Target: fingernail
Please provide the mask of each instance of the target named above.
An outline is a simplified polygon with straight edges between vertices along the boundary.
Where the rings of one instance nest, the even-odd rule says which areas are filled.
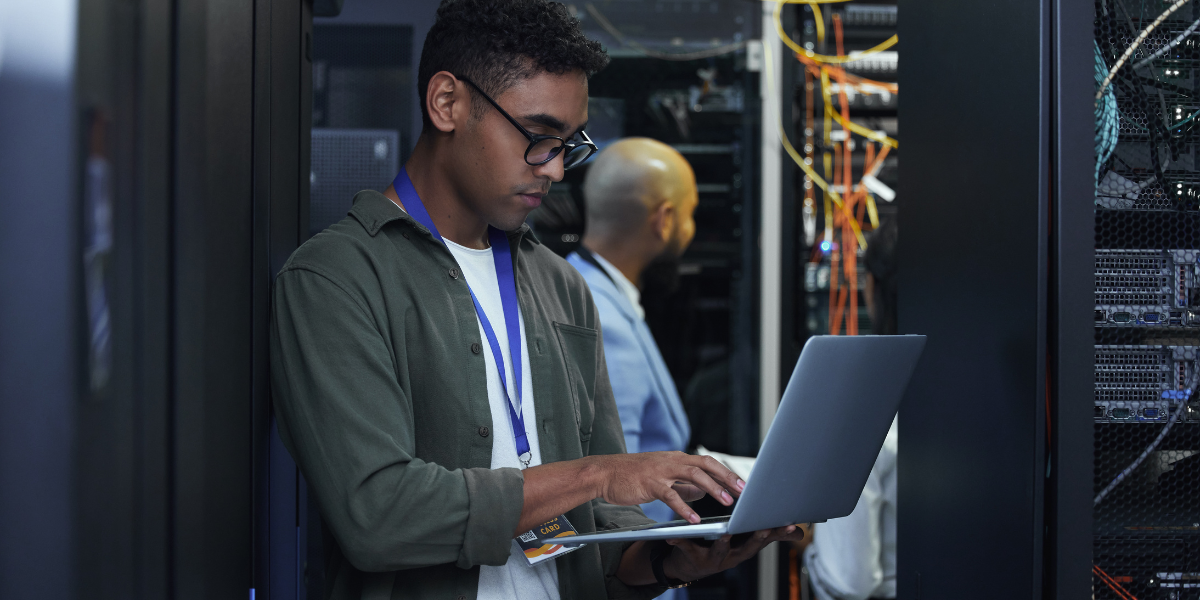
[[[700,522],[700,518],[696,513],[692,513],[688,515],[688,520],[694,524],[698,523]]]
[[[739,491],[743,491],[745,487],[745,483],[742,479],[738,479],[737,482],[737,486],[739,490]]]
[[[721,499],[727,504],[732,503],[732,498],[728,492],[722,490],[721,495]]]

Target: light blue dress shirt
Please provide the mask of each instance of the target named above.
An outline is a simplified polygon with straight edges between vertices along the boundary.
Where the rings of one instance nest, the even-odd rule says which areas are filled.
[[[673,380],[645,321],[631,298],[617,286],[629,280],[600,256],[593,255],[599,264],[611,268],[603,270],[573,252],[567,260],[583,275],[589,286],[599,311],[605,355],[613,391],[622,425],[628,452],[671,451],[684,451],[690,438],[690,428],[686,414]],[[661,522],[676,518],[672,510],[659,500],[641,506],[648,517]]]

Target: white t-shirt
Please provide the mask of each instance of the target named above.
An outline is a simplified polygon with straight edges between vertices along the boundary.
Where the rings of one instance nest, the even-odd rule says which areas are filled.
[[[550,560],[531,567],[514,539],[508,562],[503,566],[481,566],[478,593],[479,600],[560,600],[555,561]],[[446,240],[446,245],[458,263],[467,282],[488,318],[501,349],[511,398],[516,401],[513,367],[492,249],[479,250],[471,249]],[[487,388],[492,421],[492,449],[491,468],[522,468],[516,450],[511,420],[506,404],[509,400],[505,396],[490,345],[480,322],[479,334],[486,366]],[[524,324],[522,316],[520,320],[522,385],[521,409],[532,456],[530,466],[542,464],[535,413],[529,356]]]

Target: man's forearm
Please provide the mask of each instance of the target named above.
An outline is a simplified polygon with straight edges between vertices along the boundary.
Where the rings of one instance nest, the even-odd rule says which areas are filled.
[[[523,470],[524,480],[523,488],[524,500],[520,518],[514,536],[515,537],[600,496],[604,474],[601,462],[597,457],[586,457],[576,460],[550,463]]]

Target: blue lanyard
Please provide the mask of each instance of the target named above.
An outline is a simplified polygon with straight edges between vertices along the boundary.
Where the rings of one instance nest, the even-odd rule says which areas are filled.
[[[492,326],[473,291],[468,287],[476,312],[490,346],[501,382],[512,426],[517,454],[523,465],[527,468],[532,458],[523,418],[523,412],[519,412],[522,400],[522,349],[519,324],[519,308],[509,241],[505,232],[489,226],[488,233],[498,280],[500,295],[515,379],[516,409],[509,395],[506,372],[499,343]],[[423,205],[406,171],[403,167],[393,182],[393,186],[408,214],[428,229],[435,239],[446,244]]]

